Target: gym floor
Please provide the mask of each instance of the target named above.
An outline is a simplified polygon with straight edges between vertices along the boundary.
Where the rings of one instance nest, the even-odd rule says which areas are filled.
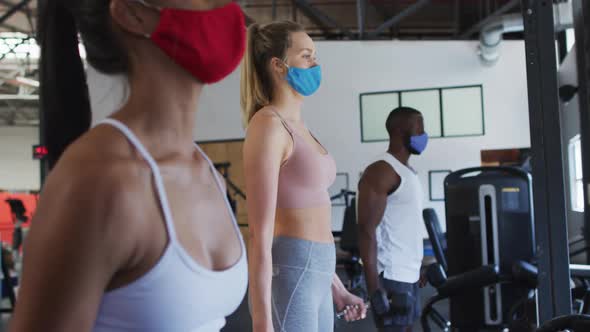
[[[226,332],[251,332],[251,321],[248,309],[247,300],[244,300],[237,311],[232,316],[228,317],[226,327],[221,331]],[[342,322],[338,321],[336,324],[335,332],[377,332],[372,318],[372,314],[369,313],[367,319],[358,322],[350,323]],[[434,288],[427,286],[421,290],[421,295],[422,303],[425,303],[435,292]],[[443,301],[435,307],[446,317],[448,317],[448,301]],[[414,327],[413,332],[422,332],[419,322]],[[342,274],[338,274],[342,277]]]
[[[228,317],[226,326],[221,332],[251,332],[251,322],[246,297],[236,312],[232,316]],[[373,322],[370,312],[366,320],[352,323],[338,322],[336,324],[335,332],[376,332],[377,330]],[[435,290],[431,287],[427,285],[421,292],[422,303],[425,303],[428,298],[434,294]],[[0,332],[7,331],[9,316],[5,314],[1,316],[0,323]],[[448,302],[444,301],[435,307],[446,317],[448,317]],[[422,330],[419,323],[417,323],[414,328],[413,332],[422,332]]]

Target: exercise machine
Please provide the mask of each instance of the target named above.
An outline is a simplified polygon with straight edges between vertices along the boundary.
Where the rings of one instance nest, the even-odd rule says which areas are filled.
[[[343,198],[345,203],[345,210],[343,220],[342,232],[340,234],[340,240],[339,245],[341,250],[347,253],[347,257],[338,258],[337,264],[343,266],[348,278],[347,289],[359,296],[366,298],[363,269],[361,264],[360,251],[358,243],[358,231],[356,217],[356,193],[347,189],[342,189],[339,193],[331,197],[331,201]]]
[[[445,202],[447,226],[447,253],[448,273],[451,278],[487,266],[497,266],[499,275],[508,278],[502,282],[492,283],[483,287],[482,291],[450,294],[450,318],[453,328],[466,331],[476,331],[486,329],[501,329],[506,328],[509,320],[508,314],[513,306],[529,296],[530,290],[510,281],[513,265],[517,262],[535,262],[535,248],[532,206],[532,180],[530,174],[521,169],[509,167],[478,167],[460,170],[452,173],[445,178]]]

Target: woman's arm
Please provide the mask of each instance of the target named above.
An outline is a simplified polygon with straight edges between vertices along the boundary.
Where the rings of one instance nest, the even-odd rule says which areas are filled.
[[[279,173],[281,164],[288,153],[291,139],[277,115],[267,112],[256,115],[249,126],[244,146],[244,160],[249,232],[249,292],[254,331],[261,332],[273,331],[272,322],[271,295],[272,271],[272,258],[271,253],[274,229]]]

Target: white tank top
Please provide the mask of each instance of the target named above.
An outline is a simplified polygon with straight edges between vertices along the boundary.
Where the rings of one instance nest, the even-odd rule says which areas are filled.
[[[377,229],[377,256],[379,273],[383,272],[386,279],[409,283],[413,283],[419,280],[423,254],[422,221],[423,199],[423,190],[417,174],[411,169],[399,161],[391,154],[386,153],[375,160],[387,162],[401,178],[401,184],[387,199],[387,203],[382,220]]]
[[[112,119],[108,119],[98,123],[111,125],[121,131],[149,165],[152,171],[157,194],[163,213],[169,241],[161,258],[153,268],[133,283],[106,293],[103,295],[93,331],[98,332],[130,331],[218,332],[225,324],[225,318],[238,308],[246,292],[248,278],[245,246],[227,198],[225,200],[234,224],[237,237],[241,243],[242,254],[236,264],[224,271],[214,271],[204,268],[189,255],[178,241],[164,185],[158,165],[134,134],[121,122]],[[212,163],[197,145],[197,149],[207,161],[220,191],[223,187],[221,181]]]

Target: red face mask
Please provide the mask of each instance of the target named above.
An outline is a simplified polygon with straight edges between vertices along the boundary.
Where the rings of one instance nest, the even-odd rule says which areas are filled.
[[[189,72],[200,81],[207,84],[218,82],[227,76],[239,65],[245,50],[246,32],[244,16],[238,4],[232,2],[222,7],[205,11],[164,8],[160,9],[161,16],[157,29],[150,35],[151,40],[179,65]],[[149,7],[155,8],[141,0],[135,0]]]

